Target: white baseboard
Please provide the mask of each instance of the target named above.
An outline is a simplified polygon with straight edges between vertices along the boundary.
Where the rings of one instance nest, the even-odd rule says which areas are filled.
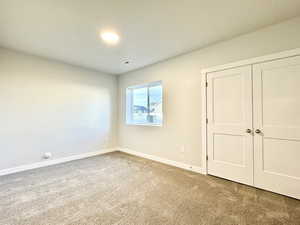
[[[125,148],[118,147],[116,148],[105,149],[98,151],[90,152],[77,155],[50,160],[47,160],[27,165],[18,166],[18,167],[11,168],[0,170],[0,176],[2,176],[20,172],[34,169],[53,165],[67,162],[71,161],[90,157],[99,155],[116,151],[120,151],[126,153],[144,158],[159,162],[165,164],[180,168],[198,173],[204,174],[203,173],[202,168],[197,166],[190,165],[183,163],[158,157],[158,156],[151,155],[135,151]]]
[[[31,164],[27,165],[18,166],[18,167],[11,168],[0,170],[0,176],[2,176],[19,172],[34,169],[48,166],[62,163],[80,159],[86,158],[103,154],[116,151],[116,148],[112,148],[110,149],[105,149],[98,151],[90,152],[77,155],[70,156],[56,159],[51,160],[47,160]]]
[[[122,152],[137,156],[155,161],[165,164],[180,168],[198,173],[199,173],[203,174],[202,168],[197,166],[190,165],[183,163],[175,161],[162,158],[161,158],[157,156],[147,154],[131,150],[126,148],[119,147],[116,149]]]

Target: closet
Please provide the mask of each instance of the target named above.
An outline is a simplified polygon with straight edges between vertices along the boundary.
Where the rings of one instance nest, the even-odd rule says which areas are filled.
[[[213,175],[289,196],[300,199],[300,56],[294,53],[290,56],[286,53],[253,59],[244,63],[238,63],[236,67],[230,66],[205,72],[206,80],[206,115],[207,119],[206,128],[207,173]]]

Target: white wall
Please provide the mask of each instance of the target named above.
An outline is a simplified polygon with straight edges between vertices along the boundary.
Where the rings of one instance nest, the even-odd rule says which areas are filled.
[[[85,69],[0,48],[0,148],[1,152],[0,163],[0,170],[42,161],[43,152],[52,152],[54,159],[118,146],[168,159],[196,166],[201,166],[201,109],[200,72],[202,68],[294,48],[300,47],[300,17],[292,20],[276,25],[184,55],[120,76],[118,83],[116,77]],[[164,127],[152,127],[125,125],[125,88],[129,86],[162,79],[164,87]],[[119,95],[120,105],[118,129],[117,133],[117,110],[118,102],[117,95]],[[184,146],[184,152],[181,151]]]
[[[249,34],[245,35],[181,56],[123,75],[119,76],[119,95],[121,107],[119,117],[119,127],[118,138],[120,147],[126,148],[143,153],[152,155],[196,166],[201,166],[201,109],[200,72],[203,68],[272,53],[300,47],[300,17],[265,28]],[[156,80],[162,80],[164,87],[164,127],[153,127],[133,126],[125,125],[125,91],[126,87]],[[182,146],[185,146],[185,152],[180,151]]]
[[[116,146],[117,92],[117,77],[89,70],[19,53],[0,48],[0,153],[0,170],[41,161],[44,152],[52,152],[54,159],[109,148]]]

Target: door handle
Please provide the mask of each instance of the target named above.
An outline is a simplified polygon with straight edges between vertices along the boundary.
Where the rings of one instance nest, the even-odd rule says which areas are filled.
[[[260,129],[256,129],[255,132],[256,133],[258,134],[262,132],[261,131]]]
[[[246,129],[246,133],[252,133],[252,130],[250,129]]]

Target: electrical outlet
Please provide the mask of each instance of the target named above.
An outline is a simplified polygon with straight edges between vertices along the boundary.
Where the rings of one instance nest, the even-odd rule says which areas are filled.
[[[44,154],[43,158],[46,159],[48,159],[52,157],[52,153],[51,152],[48,152],[44,153]]]
[[[180,148],[180,152],[183,153],[185,152],[185,146],[183,144]]]

